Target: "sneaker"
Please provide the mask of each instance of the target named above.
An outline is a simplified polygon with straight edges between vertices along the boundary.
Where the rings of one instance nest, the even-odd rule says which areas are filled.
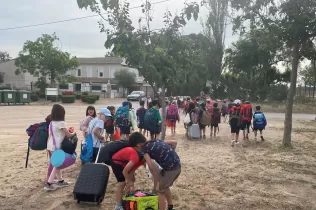
[[[56,185],[57,188],[61,188],[70,186],[71,184],[71,182],[67,182],[63,181],[62,182],[58,182]]]
[[[121,205],[115,205],[115,209],[113,210],[124,210],[123,206]]]
[[[56,185],[52,184],[50,184],[50,185],[46,183],[44,187],[44,190],[47,191],[53,191],[57,189]]]
[[[259,137],[261,138],[261,141],[265,141],[264,140],[263,136]]]
[[[234,147],[235,143],[235,141],[233,139],[231,142],[231,146]]]
[[[238,144],[240,143],[237,141],[235,141],[235,145]]]

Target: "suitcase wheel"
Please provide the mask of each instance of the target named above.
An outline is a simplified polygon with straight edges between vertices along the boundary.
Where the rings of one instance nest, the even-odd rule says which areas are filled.
[[[97,205],[100,205],[102,203],[103,199],[104,198],[99,198],[98,202],[97,200]]]

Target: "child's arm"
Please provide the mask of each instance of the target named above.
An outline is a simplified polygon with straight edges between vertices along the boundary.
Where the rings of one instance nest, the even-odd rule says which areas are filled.
[[[164,142],[169,145],[174,149],[176,149],[177,145],[177,141],[173,140],[165,140]]]

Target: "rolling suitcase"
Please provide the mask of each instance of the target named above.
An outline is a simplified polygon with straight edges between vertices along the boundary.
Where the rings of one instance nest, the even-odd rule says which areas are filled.
[[[110,171],[107,165],[101,163],[87,163],[82,166],[73,190],[74,198],[79,204],[81,201],[88,202],[96,202],[98,205],[103,201],[107,186],[109,178]],[[97,162],[99,155],[101,146],[98,151],[98,156],[97,154],[96,162]]]
[[[188,127],[188,139],[200,139],[200,129],[198,124],[192,124],[192,125]]]

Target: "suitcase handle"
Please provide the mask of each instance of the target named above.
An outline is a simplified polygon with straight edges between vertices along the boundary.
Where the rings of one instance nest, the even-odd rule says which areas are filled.
[[[98,150],[97,156],[95,162],[96,164],[98,161],[98,160],[100,152],[102,146],[101,144]]]

